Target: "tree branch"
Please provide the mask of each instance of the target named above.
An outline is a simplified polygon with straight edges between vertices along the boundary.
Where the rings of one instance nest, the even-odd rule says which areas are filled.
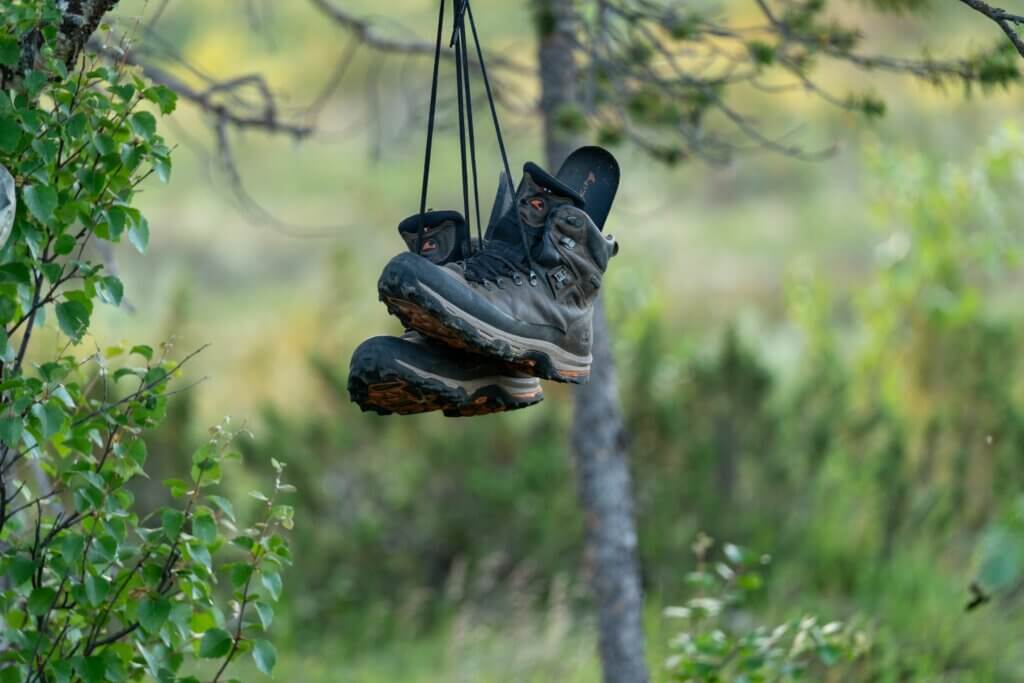
[[[62,38],[58,53],[69,69],[75,64],[92,35],[96,31],[106,14],[113,10],[120,0],[66,0],[66,6],[60,29],[60,33]]]
[[[994,21],[1007,36],[1019,54],[1024,58],[1024,42],[1015,27],[1024,24],[1024,16],[1013,14],[1002,9],[994,7],[981,0],[959,0],[964,4]]]
[[[403,40],[381,34],[371,22],[337,6],[332,0],[310,0],[311,4],[321,11],[327,18],[348,31],[359,41],[372,49],[386,53],[433,57],[435,49],[434,43],[416,39]],[[500,69],[514,70],[523,73],[530,73],[529,68],[501,57],[488,55],[488,63]],[[453,51],[446,50],[441,53],[449,58],[454,58]],[[470,60],[476,62],[475,57]]]
[[[314,131],[310,127],[285,121],[280,118],[274,96],[263,77],[258,75],[247,75],[221,82],[215,82],[202,90],[192,87],[181,79],[145,60],[137,53],[131,49],[121,50],[103,45],[93,39],[89,44],[90,51],[113,63],[122,63],[138,66],[149,80],[172,90],[184,99],[216,118],[219,125],[226,125],[239,129],[254,129],[276,134],[284,134],[300,140],[311,135]],[[259,94],[259,102],[249,107],[243,106],[244,100],[237,96],[244,88],[254,88]],[[221,100],[228,96],[234,104],[230,105]]]

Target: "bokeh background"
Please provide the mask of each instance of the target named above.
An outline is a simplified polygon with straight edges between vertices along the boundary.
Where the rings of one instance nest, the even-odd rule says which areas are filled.
[[[773,96],[741,94],[735,105],[756,109],[760,122],[808,150],[833,149],[821,162],[801,160],[750,147],[718,167],[695,160],[667,168],[627,145],[615,149],[623,170],[622,188],[608,227],[623,246],[607,277],[607,296],[633,460],[652,667],[659,681],[681,626],[662,610],[692,598],[693,545],[700,532],[772,556],[763,587],[741,614],[752,623],[772,623],[809,613],[858,625],[870,645],[866,656],[830,681],[1024,681],[1020,590],[1024,433],[1020,254],[1024,148],[1019,91],[970,92],[825,65],[820,79],[838,91],[866,88],[888,103],[885,117],[867,121],[799,91]],[[177,400],[171,419],[150,446],[156,481],[187,470],[189,447],[226,415],[254,432],[229,492],[240,498],[281,459],[297,487],[294,558],[277,627],[280,681],[594,681],[599,677],[571,459],[567,447],[571,392],[552,384],[544,404],[519,414],[460,420],[366,416],[347,400],[345,384],[349,354],[366,336],[401,332],[377,300],[375,282],[384,262],[402,248],[395,225],[417,209],[430,63],[361,50],[338,87],[312,112],[348,37],[305,3],[177,0],[154,29],[170,49],[200,71],[224,78],[252,72],[264,73],[288,114],[307,118],[319,132],[303,142],[251,132],[231,134],[244,191],[223,170],[204,116],[185,102],[162,128],[177,149],[171,184],[149,183],[141,203],[153,227],[149,254],[117,253],[130,310],[105,311],[93,331],[97,343],[173,341],[179,353],[210,343],[191,368],[192,378],[210,378]],[[892,15],[852,1],[832,10],[864,31],[871,51],[952,55],[991,41],[994,28],[951,3],[914,16]],[[479,0],[474,7],[491,52],[534,65],[536,49],[528,4]],[[535,82],[515,78],[502,110],[514,166],[542,156]],[[345,5],[392,35],[429,40],[437,6],[423,0],[346,0]],[[431,206],[462,206],[450,96],[443,104]],[[501,164],[483,126],[483,196],[489,196]],[[978,611],[964,612],[975,578],[997,597]],[[126,25],[152,12],[154,3],[131,0],[118,11]],[[739,20],[757,12],[746,0],[729,0],[720,11]]]

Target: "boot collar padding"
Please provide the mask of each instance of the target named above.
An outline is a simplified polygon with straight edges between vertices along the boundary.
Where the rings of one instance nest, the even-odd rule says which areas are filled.
[[[522,170],[533,178],[534,182],[555,194],[570,199],[577,208],[584,208],[585,204],[584,198],[575,190],[554,176],[549,173],[533,162],[527,162]]]

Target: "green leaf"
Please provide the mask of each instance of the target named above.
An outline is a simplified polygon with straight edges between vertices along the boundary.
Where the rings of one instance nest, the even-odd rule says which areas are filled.
[[[28,285],[32,284],[31,274],[26,266],[20,263],[11,263],[0,266],[0,282],[22,284]]]
[[[38,419],[42,433],[43,439],[48,439],[60,431],[63,426],[65,419],[65,412],[57,402],[51,401],[44,404],[38,403],[32,406],[31,411],[32,415]]]
[[[123,144],[121,147],[120,156],[125,169],[130,172],[134,172],[141,162],[143,153],[143,149],[142,145],[132,144]]]
[[[128,230],[128,238],[131,243],[139,252],[144,254],[148,246],[150,233],[148,222],[143,216],[139,220],[134,222]]]
[[[840,659],[841,653],[834,645],[824,644],[817,647],[817,653],[820,660],[825,666],[830,667],[834,666]]]
[[[221,496],[213,495],[208,495],[208,500],[221,510],[226,517],[233,523],[236,521],[233,507],[230,501]]]
[[[170,182],[172,167],[172,163],[169,157],[158,157],[153,160],[153,167],[159,179],[166,184]]]
[[[130,84],[121,84],[110,88],[110,90],[125,102],[130,102],[134,97],[136,90],[134,86]]]
[[[113,377],[115,383],[120,381],[124,377],[142,377],[144,373],[144,369],[134,368],[120,368],[114,372]]]
[[[276,651],[272,643],[264,639],[254,641],[253,652],[253,658],[258,669],[268,676],[272,675],[273,670],[276,665],[277,657]]]
[[[173,498],[177,498],[181,497],[187,493],[189,489],[189,484],[183,480],[175,479],[164,480],[164,485],[168,488]]]
[[[23,426],[23,422],[20,418],[14,417],[5,417],[0,420],[0,440],[6,445],[10,447],[16,447],[20,442]]]
[[[93,145],[99,154],[104,157],[112,155],[116,152],[116,145],[113,138],[111,136],[104,134],[96,134],[93,139]]]
[[[109,584],[106,578],[90,575],[85,578],[85,587],[86,595],[90,604],[94,606],[99,606],[106,597],[109,591]]]
[[[172,509],[165,509],[161,516],[162,527],[166,536],[170,540],[176,539],[180,533],[184,523],[184,515],[181,511]]]
[[[213,544],[217,539],[218,534],[215,519],[208,513],[199,513],[193,520],[192,527],[193,535],[201,542],[207,545]]]
[[[102,656],[78,657],[74,668],[86,683],[105,683],[106,679],[106,664]]]
[[[65,301],[56,306],[57,319],[61,330],[70,338],[78,342],[88,329],[91,311],[85,304],[79,301]]]
[[[102,301],[118,307],[123,299],[124,287],[120,279],[114,276],[106,276],[97,283],[97,291]]]
[[[263,629],[265,631],[269,629],[273,621],[274,615],[273,607],[268,604],[261,602],[256,602],[255,607]]]
[[[71,254],[77,244],[76,238],[69,234],[62,234],[56,241],[54,245],[54,252],[58,255],[66,255]],[[48,274],[49,279],[53,282],[57,278]],[[58,272],[60,272],[60,265],[55,263],[56,264],[50,264],[58,267]]]
[[[155,136],[157,128],[157,122],[155,117],[149,112],[144,111],[133,114],[130,118],[130,124],[135,133],[148,141]]]
[[[153,355],[153,351],[152,347],[145,345],[136,345],[131,348],[130,353],[133,354],[137,354],[144,357],[147,360],[152,360]]]
[[[24,188],[23,194],[26,205],[34,217],[39,221],[43,223],[47,223],[51,220],[58,203],[58,196],[55,190],[51,187],[47,185],[29,185]]]
[[[178,97],[176,93],[165,86],[159,85],[148,89],[143,93],[146,99],[157,104],[162,114],[167,115],[173,113],[176,107]]]
[[[64,385],[58,385],[51,393],[51,395],[61,401],[62,404],[67,408],[72,410],[76,407],[73,399],[67,389]]]
[[[41,131],[43,124],[41,113],[30,110],[20,110],[19,114],[21,122],[21,126],[24,131],[33,135],[37,134]]]
[[[110,239],[115,240],[119,239],[129,221],[128,213],[124,207],[115,205],[105,212],[109,233]]]
[[[235,588],[243,588],[249,580],[254,570],[251,564],[245,563],[240,563],[232,566],[230,573],[232,583]]]
[[[13,115],[0,115],[0,151],[10,154],[14,153],[18,148],[22,135],[21,127]]]
[[[41,587],[33,590],[28,600],[27,607],[30,614],[34,616],[41,616],[45,614],[53,603],[56,597],[56,591],[48,587]]]
[[[231,636],[225,630],[218,628],[214,628],[205,632],[201,638],[199,655],[201,658],[214,659],[225,656],[230,650],[232,642]]]
[[[208,571],[212,571],[212,557],[208,549],[204,546],[200,544],[193,544],[191,543],[186,545],[186,555],[195,563],[202,566]]]
[[[34,560],[29,557],[22,555],[18,555],[12,560],[8,570],[7,575],[12,579],[14,588],[19,587],[30,579],[36,571],[37,566]]]
[[[1004,590],[1019,581],[1024,572],[1024,535],[1001,525],[987,531],[981,542],[982,559],[978,579],[985,588],[990,591]]]
[[[41,140],[37,139],[32,142],[31,146],[38,159],[48,165],[53,163],[56,159],[58,152],[58,146],[53,140]]]
[[[4,36],[0,38],[0,65],[11,67],[16,66],[20,60],[21,51],[19,43],[15,38],[8,36]]]
[[[64,126],[65,132],[73,139],[81,138],[86,132],[89,120],[87,116],[82,112],[77,112],[67,120]]]
[[[271,598],[275,602],[279,601],[282,589],[282,581],[280,575],[274,571],[264,571],[261,577],[261,582],[267,590]]]
[[[156,635],[167,621],[171,611],[171,603],[165,599],[159,598],[155,599],[145,598],[139,606],[138,619],[141,626],[148,634]]]
[[[0,683],[24,683],[25,679],[24,671],[19,666],[11,665],[0,671]]]

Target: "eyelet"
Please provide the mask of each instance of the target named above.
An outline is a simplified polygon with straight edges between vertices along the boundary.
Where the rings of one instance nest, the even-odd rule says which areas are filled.
[[[504,279],[500,277],[496,279],[496,284],[499,289],[504,289]]]
[[[483,282],[484,288],[492,291],[493,287],[492,283],[488,280],[484,280]]]
[[[538,283],[537,275],[532,270],[529,275],[529,284],[532,286],[536,287]]]
[[[512,279],[515,285],[518,286],[522,286],[523,282],[523,280],[521,276],[517,273],[513,273],[512,275]]]

